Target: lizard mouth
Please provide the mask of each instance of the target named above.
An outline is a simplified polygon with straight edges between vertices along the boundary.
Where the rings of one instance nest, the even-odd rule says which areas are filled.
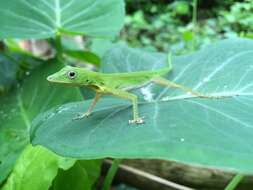
[[[47,81],[52,82],[56,82],[56,78],[52,75],[51,75],[47,77]]]
[[[57,83],[62,82],[57,80],[56,79],[53,75],[52,75],[51,75],[47,77],[47,81]]]
[[[48,76],[47,79],[48,81],[52,81],[53,79],[53,77],[52,76]]]
[[[47,81],[53,83],[59,83],[68,84],[68,82],[60,80],[56,80],[58,79],[56,78],[52,75],[51,75],[47,77]]]

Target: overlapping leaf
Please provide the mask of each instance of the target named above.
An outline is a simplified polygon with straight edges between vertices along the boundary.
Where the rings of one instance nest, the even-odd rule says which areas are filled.
[[[15,162],[17,158],[20,154],[23,149],[29,142],[28,133],[32,119],[38,114],[54,106],[62,104],[72,100],[80,100],[81,97],[79,92],[75,89],[66,89],[60,86],[56,87],[49,84],[46,80],[46,76],[57,70],[63,66],[55,61],[56,62],[50,62],[43,65],[31,73],[19,87],[10,91],[10,93],[1,96],[0,101],[0,142],[1,146],[0,151],[0,182],[2,182],[6,177],[12,169]]]
[[[0,34],[0,38],[45,38],[54,37],[59,32],[74,34],[82,34],[90,36],[103,37],[112,37],[116,35],[123,25],[124,13],[124,5],[123,0],[45,0],[37,0],[36,3],[32,0],[9,0],[0,2],[0,23],[1,27]]]
[[[24,150],[14,167],[13,171],[5,184],[1,190],[28,190],[26,189],[41,190],[47,189],[50,187],[53,180],[57,174],[59,168],[69,169],[76,161],[73,159],[64,159],[42,147],[33,147],[29,144]]]
[[[78,190],[83,189],[88,190],[92,189],[92,187],[95,183],[98,178],[99,178],[100,174],[101,161],[99,160],[78,160],[72,168],[66,171],[60,170],[59,171],[57,176],[54,181],[51,189],[54,190],[70,190],[68,189]],[[67,184],[64,182],[68,181],[68,183]]]

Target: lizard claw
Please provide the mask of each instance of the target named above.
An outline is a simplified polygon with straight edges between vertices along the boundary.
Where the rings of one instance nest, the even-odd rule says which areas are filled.
[[[79,115],[75,117],[71,120],[78,120],[82,119],[86,117],[89,117],[90,115],[91,114],[87,112],[85,113],[77,114]]]
[[[146,122],[142,119],[144,118],[139,117],[139,118],[131,120],[129,120],[129,124],[143,124]]]

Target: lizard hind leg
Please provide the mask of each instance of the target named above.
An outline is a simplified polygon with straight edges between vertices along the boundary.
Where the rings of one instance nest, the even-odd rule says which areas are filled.
[[[137,97],[136,95],[122,90],[116,89],[108,89],[107,87],[106,91],[111,94],[115,96],[121,97],[122,98],[127,99],[132,101],[133,111],[133,119],[131,120],[129,120],[129,124],[143,124],[144,122],[143,118],[141,117],[139,117],[138,106],[138,102]]]

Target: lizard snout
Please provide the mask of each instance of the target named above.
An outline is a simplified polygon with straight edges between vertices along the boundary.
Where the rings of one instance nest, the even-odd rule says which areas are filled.
[[[47,79],[48,81],[52,81],[53,79],[53,77],[52,76],[48,76]]]

